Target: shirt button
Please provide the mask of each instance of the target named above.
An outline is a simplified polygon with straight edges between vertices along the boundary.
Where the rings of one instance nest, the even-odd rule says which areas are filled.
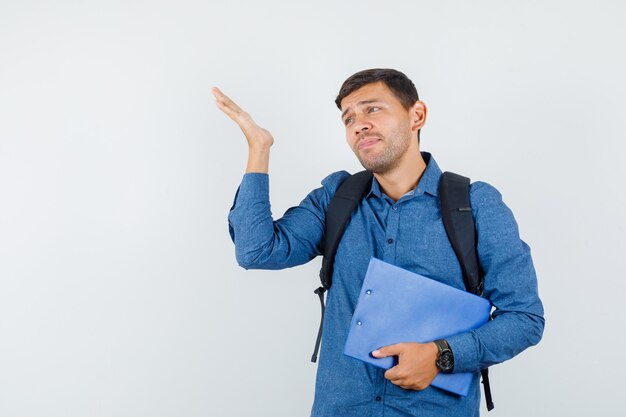
[[[381,401],[382,400],[381,396],[376,396],[375,400],[377,401]]]
[[[395,204],[393,207],[392,205],[392,210],[396,211],[398,208]]]
[[[391,244],[395,241],[392,239],[388,239],[387,242],[389,244]]]

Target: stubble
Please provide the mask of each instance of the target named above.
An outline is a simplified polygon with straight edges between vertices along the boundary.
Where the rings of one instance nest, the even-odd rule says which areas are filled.
[[[407,151],[411,143],[412,139],[405,128],[399,127],[387,137],[380,135],[374,135],[381,137],[381,142],[376,146],[379,147],[382,145],[382,149],[377,149],[367,150],[361,154],[357,148],[354,151],[362,166],[366,169],[376,174],[383,175],[398,167],[401,162],[402,157]]]

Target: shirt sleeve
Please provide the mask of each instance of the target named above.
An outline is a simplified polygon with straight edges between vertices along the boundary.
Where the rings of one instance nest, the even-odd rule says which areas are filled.
[[[235,253],[238,264],[246,269],[267,269],[276,270],[304,264],[322,253],[326,210],[331,198],[342,181],[351,174],[340,170],[328,176],[322,182],[322,186],[310,192],[297,206],[289,208],[279,220],[273,220],[269,198],[269,175],[262,173],[248,173],[244,175],[228,217],[230,236],[235,245]]]
[[[484,297],[488,298],[494,306],[493,319],[478,329],[447,338],[454,355],[454,372],[472,372],[509,359],[540,341],[544,328],[543,305],[538,295],[537,280],[529,246],[520,239],[517,223],[510,209],[505,205],[499,192],[489,184],[479,182],[472,184],[470,190],[470,198],[478,237],[477,248],[480,264],[485,274],[484,289]]]

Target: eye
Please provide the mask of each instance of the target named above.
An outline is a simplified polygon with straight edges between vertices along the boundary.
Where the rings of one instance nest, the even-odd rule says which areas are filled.
[[[374,106],[375,107],[371,107],[368,109],[368,113],[370,113],[375,112],[380,110],[382,108],[378,107]]]
[[[351,117],[349,117],[344,120],[344,125],[346,125],[346,126],[350,124],[353,120],[353,118]]]

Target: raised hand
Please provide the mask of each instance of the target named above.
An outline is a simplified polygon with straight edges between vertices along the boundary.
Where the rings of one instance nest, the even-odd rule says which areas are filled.
[[[236,123],[240,128],[246,137],[249,147],[256,150],[267,149],[272,146],[274,140],[270,132],[258,125],[249,114],[242,109],[231,99],[223,93],[216,87],[212,87],[212,93],[214,94],[217,107]]]

